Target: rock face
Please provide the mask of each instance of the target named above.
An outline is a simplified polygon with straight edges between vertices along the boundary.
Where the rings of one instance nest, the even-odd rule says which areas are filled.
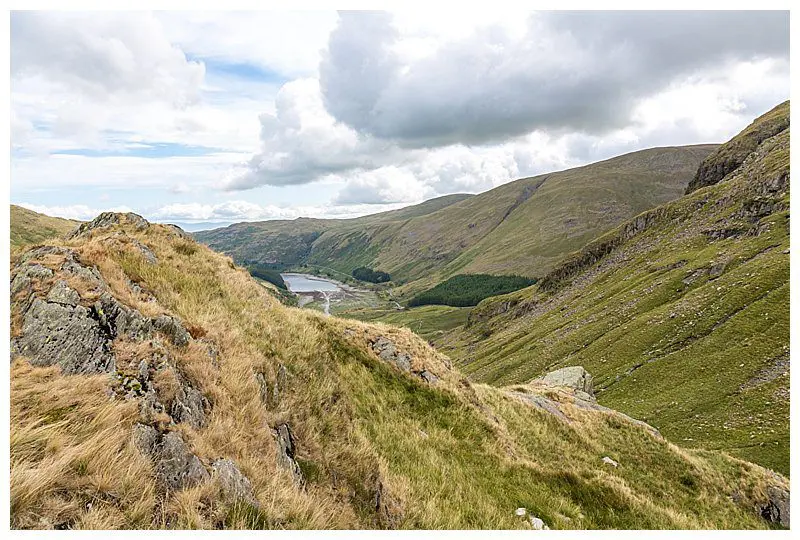
[[[256,501],[253,496],[251,483],[247,477],[243,474],[232,460],[228,459],[218,459],[213,462],[211,466],[214,476],[220,487],[224,498],[229,501],[244,500],[252,504]]]
[[[296,484],[303,484],[304,480],[302,473],[298,464],[295,459],[295,441],[289,425],[284,423],[279,425],[275,430],[278,444],[278,453],[277,457],[278,465],[292,474]]]
[[[133,225],[137,231],[146,229],[150,226],[149,222],[139,215],[134,213],[103,212],[90,222],[81,224],[68,238],[72,239],[83,236],[96,229],[106,228],[123,223],[127,223]]]
[[[436,384],[440,378],[428,370],[413,370],[411,366],[411,356],[407,353],[399,350],[394,342],[384,336],[380,336],[371,342],[371,346],[373,350],[382,360],[395,366],[404,372],[411,373],[415,375],[424,381],[429,384]]]
[[[192,453],[180,434],[176,432],[162,434],[153,427],[137,423],[134,427],[134,441],[140,451],[151,458],[155,465],[156,479],[163,485],[172,490],[178,490],[197,485],[210,479],[210,475],[197,456]]]
[[[762,516],[768,521],[782,526],[788,528],[790,527],[790,494],[788,490],[778,486],[769,486],[767,489],[768,502],[759,509]]]
[[[373,349],[380,358],[385,361],[393,364],[402,370],[407,372],[411,370],[410,357],[409,355],[398,351],[394,343],[384,336],[380,336],[373,342],[372,347]]]
[[[64,374],[110,372],[115,370],[115,360],[110,343],[110,337],[99,321],[96,313],[86,307],[47,301],[40,298],[34,298],[24,316],[22,327],[22,335],[12,341],[12,356],[22,355],[29,358],[33,365],[40,366],[60,365]],[[72,294],[62,293],[71,298]]]
[[[582,366],[573,366],[559,369],[549,373],[540,379],[543,382],[552,385],[572,388],[586,394],[591,398],[594,398],[593,383],[593,378]]]

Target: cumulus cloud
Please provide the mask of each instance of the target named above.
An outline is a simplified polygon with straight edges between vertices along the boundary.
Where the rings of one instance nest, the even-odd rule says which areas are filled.
[[[431,191],[424,183],[417,179],[413,172],[407,169],[391,166],[362,173],[349,180],[345,186],[334,199],[334,204],[373,204],[421,202]]]
[[[517,34],[500,25],[478,27],[470,36],[441,45],[434,53],[405,64],[396,51],[402,39],[388,14],[345,12],[331,38],[320,68],[321,89],[327,110],[338,120],[360,132],[418,148],[459,143],[480,144],[538,130],[601,133],[627,125],[637,102],[705,68],[771,56],[788,57],[788,12],[551,12],[529,16],[525,32]]]
[[[317,79],[299,79],[283,85],[275,100],[275,113],[262,113],[259,118],[261,126],[261,151],[248,162],[245,170],[233,175],[222,184],[226,190],[248,189],[262,185],[286,185],[307,183],[326,175],[358,168],[372,169],[397,158],[397,152],[392,144],[361,136],[354,130],[336,121],[327,112],[322,103]]]
[[[50,206],[24,203],[20,203],[19,206],[26,208],[30,210],[50,216],[86,221],[92,220],[104,211],[119,212],[135,212],[129,206],[116,206],[102,209],[92,208],[86,205]]]
[[[165,100],[180,107],[198,100],[200,86],[204,77],[203,63],[188,61],[182,51],[170,43],[165,37],[159,23],[150,13],[114,13],[98,14],[34,12],[12,12],[11,21],[11,77],[40,77],[60,84],[67,88],[90,94],[95,99],[106,99],[117,96]]]

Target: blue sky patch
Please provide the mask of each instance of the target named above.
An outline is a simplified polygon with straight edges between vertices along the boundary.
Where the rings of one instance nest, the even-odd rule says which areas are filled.
[[[68,149],[53,151],[52,155],[71,155],[89,157],[127,157],[150,158],[191,157],[203,156],[225,151],[223,149],[203,146],[185,145],[162,142],[142,142],[133,147],[125,147],[110,149]]]
[[[255,64],[243,62],[234,62],[208,57],[196,56],[187,54],[186,59],[192,61],[202,61],[205,65],[207,74],[219,76],[231,76],[252,81],[265,83],[282,84],[290,80],[279,73]]]

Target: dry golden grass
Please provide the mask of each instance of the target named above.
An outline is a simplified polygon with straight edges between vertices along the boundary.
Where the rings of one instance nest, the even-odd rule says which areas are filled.
[[[137,401],[108,397],[109,376],[61,376],[57,368],[34,368],[20,359],[12,367],[12,525],[19,528],[54,527],[91,528],[530,528],[513,514],[520,505],[543,517],[552,528],[700,527],[764,527],[764,523],[750,510],[724,499],[732,488],[752,486],[747,496],[757,501],[763,469],[741,467],[725,456],[683,452],[635,427],[586,411],[568,410],[574,424],[566,425],[495,388],[470,385],[442,356],[406,329],[327,317],[316,312],[283,306],[228,258],[177,237],[167,227],[153,226],[131,235],[154,251],[159,263],[148,264],[133,243],[114,228],[67,242],[86,264],[97,266],[116,298],[150,316],[165,313],[178,315],[196,339],[185,348],[163,345],[172,367],[159,371],[153,382],[162,403],[169,404],[179,390],[176,370],[202,392],[211,404],[203,428],[176,425],[193,451],[206,465],[219,457],[233,459],[252,484],[256,504],[226,502],[214,481],[167,494],[155,484],[151,463],[134,448],[130,429],[139,418]],[[434,388],[379,361],[368,343],[382,335],[411,356],[414,370],[428,369],[442,379]],[[274,427],[288,422],[297,442],[296,458],[306,480],[302,487],[278,465]],[[133,373],[140,359],[153,357],[152,345],[118,339],[114,344],[120,371]],[[621,470],[606,470],[597,461],[607,452],[621,459]],[[675,471],[685,471],[700,488],[686,491],[676,482]],[[152,291],[155,302],[131,293],[128,279]],[[281,367],[288,373],[276,402],[271,393]],[[255,373],[263,374],[270,395],[265,400]],[[219,352],[216,363],[207,352],[210,345]],[[653,465],[664,459],[663,471]]]

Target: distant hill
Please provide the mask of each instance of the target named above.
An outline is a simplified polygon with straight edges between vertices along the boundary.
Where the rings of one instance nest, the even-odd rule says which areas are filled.
[[[685,197],[639,215],[592,242],[543,275],[538,285],[510,294],[487,299],[471,312],[469,327],[450,338],[445,349],[472,379],[499,385],[524,382],[560,366],[581,365],[594,374],[600,402],[652,423],[673,441],[685,445],[720,449],[788,474],[789,463],[789,102],[770,111],[704,161],[699,171],[729,171],[720,179],[703,181]],[[750,151],[742,155],[742,140],[754,133],[772,134],[746,146]],[[718,166],[721,156],[735,156],[738,166]]]
[[[63,236],[73,231],[82,222],[74,220],[52,217],[12,204],[10,208],[10,233],[12,250],[42,242],[48,239]]]
[[[346,220],[301,219],[237,224],[226,228],[195,233],[196,239],[238,260],[292,265],[304,263],[328,267],[349,274],[354,267],[365,266],[390,273],[395,284],[418,280],[407,292],[417,292],[456,274],[488,273],[493,274],[517,274],[533,277],[544,275],[565,255],[631,216],[680,196],[702,160],[716,148],[716,144],[643,150],[579,168],[517,180],[475,196],[451,195],[399,210]]]

